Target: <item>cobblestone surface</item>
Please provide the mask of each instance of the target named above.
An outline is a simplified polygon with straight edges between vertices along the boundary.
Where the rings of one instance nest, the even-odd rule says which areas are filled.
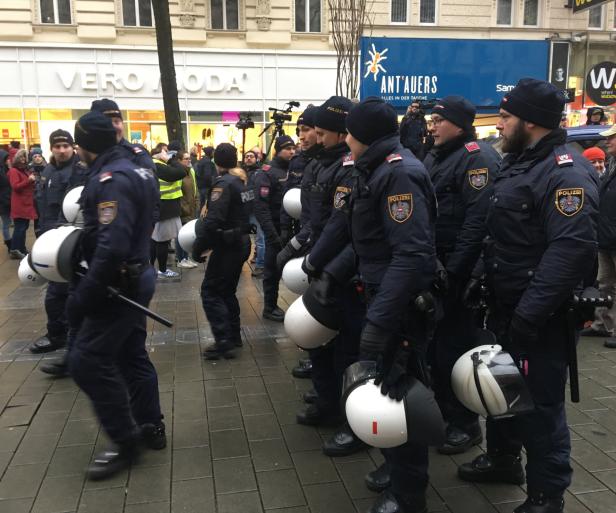
[[[242,275],[238,294],[241,305],[244,345],[235,361],[204,362],[199,351],[213,339],[200,304],[199,289],[204,269],[183,270],[181,282],[159,283],[151,308],[174,321],[172,330],[150,322],[148,342],[149,353],[158,371],[161,396],[169,440],[166,450],[146,452],[135,466],[110,480],[90,483],[84,479],[84,468],[106,441],[87,399],[70,379],[53,380],[38,370],[40,363],[54,355],[34,356],[27,351],[28,343],[44,333],[43,289],[20,289],[16,276],[17,262],[0,257],[0,507],[1,513],[261,513],[347,513],[367,511],[375,496],[363,483],[364,475],[383,461],[379,451],[371,450],[335,460],[321,454],[321,444],[333,431],[295,425],[295,414],[301,405],[301,394],[311,386],[309,381],[294,379],[289,372],[303,354],[285,337],[282,325],[260,320],[262,301],[260,281],[252,279],[247,265]],[[566,499],[566,512],[612,513],[616,508],[616,351],[605,350],[600,339],[584,339],[580,345],[581,403],[567,405],[573,443],[574,480]],[[429,500],[430,510],[457,513],[511,512],[525,497],[522,487],[493,485],[472,486],[456,478],[456,465],[477,455],[482,447],[464,455],[452,457],[431,454]],[[280,304],[286,307],[295,297],[283,289]]]

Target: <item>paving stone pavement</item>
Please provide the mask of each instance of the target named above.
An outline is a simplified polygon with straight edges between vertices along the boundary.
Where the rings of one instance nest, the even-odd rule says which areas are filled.
[[[238,292],[242,313],[244,346],[234,361],[206,362],[200,356],[201,348],[213,340],[200,303],[199,289],[204,269],[184,270],[180,281],[159,284],[151,308],[174,321],[173,329],[149,322],[148,348],[159,375],[159,384],[169,443],[165,450],[147,452],[134,467],[107,481],[87,482],[83,472],[93,454],[107,444],[88,401],[70,379],[53,380],[37,369],[46,358],[29,354],[27,344],[44,333],[43,289],[20,289],[16,276],[17,262],[0,258],[0,513],[349,513],[366,511],[376,496],[363,485],[364,475],[383,461],[378,450],[367,450],[346,458],[331,459],[321,454],[321,444],[333,431],[296,425],[295,414],[301,405],[301,394],[310,387],[310,381],[294,379],[289,372],[303,354],[285,337],[282,325],[260,319],[262,301],[260,281],[251,278],[249,266],[245,266]],[[614,513],[616,507],[616,351],[605,350],[598,339],[584,339],[580,345],[581,403],[567,405],[572,437],[574,480],[566,499],[566,512]],[[431,453],[429,501],[430,511],[460,513],[510,512],[525,498],[522,487],[493,485],[472,486],[456,478],[456,465],[478,455],[480,447],[464,455],[451,457]],[[280,304],[286,307],[295,297],[283,288]]]

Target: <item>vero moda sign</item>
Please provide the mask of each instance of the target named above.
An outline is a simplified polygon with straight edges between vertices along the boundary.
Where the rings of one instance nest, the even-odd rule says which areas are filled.
[[[464,96],[478,107],[496,109],[505,93],[513,88],[521,77],[530,77],[546,80],[548,75],[549,45],[548,41],[422,39],[406,38],[364,37],[361,42],[361,52],[362,70],[360,92],[361,97],[377,96],[397,107],[406,107],[414,100],[429,100],[455,94]]]

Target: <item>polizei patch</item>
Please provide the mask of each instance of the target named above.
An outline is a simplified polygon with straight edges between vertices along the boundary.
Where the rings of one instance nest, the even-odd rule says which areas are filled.
[[[488,168],[481,168],[479,169],[469,170],[467,173],[470,185],[475,189],[480,190],[486,186],[488,182]]]
[[[569,217],[578,213],[582,208],[584,201],[584,188],[568,188],[566,189],[558,189],[556,192],[555,205],[557,210],[562,214]]]
[[[398,223],[403,223],[411,217],[413,209],[413,197],[411,192],[407,194],[388,196],[388,208],[391,218]]]
[[[334,208],[338,209],[342,208],[345,204],[345,200],[351,194],[351,189],[347,187],[339,186],[336,190],[334,197]]]
[[[107,202],[102,202],[97,205],[98,209],[98,219],[100,224],[106,225],[111,223],[115,218],[117,214],[117,201],[109,201]]]

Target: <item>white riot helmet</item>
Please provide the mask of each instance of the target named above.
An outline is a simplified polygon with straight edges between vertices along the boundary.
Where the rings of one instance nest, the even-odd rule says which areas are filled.
[[[41,287],[49,281],[34,271],[29,262],[30,254],[22,259],[19,265],[18,271],[18,275],[20,282],[23,286],[30,287]]]
[[[283,206],[286,212],[293,218],[297,220],[300,219],[302,207],[301,202],[301,188],[293,188],[288,190],[285,194],[283,198]]]
[[[195,228],[198,220],[194,219],[183,225],[178,234],[177,240],[180,246],[186,253],[191,254],[196,237],[196,233]]]
[[[32,248],[32,253],[31,264],[34,270],[48,280],[54,282],[66,282],[70,281],[74,273],[75,261],[75,251],[78,245],[82,233],[82,229],[74,226],[63,226],[49,230],[38,237]]]
[[[451,380],[452,388],[457,398],[465,407],[474,412],[485,417],[507,417],[531,411],[534,407],[532,399],[520,372],[509,353],[502,351],[501,345],[483,345],[468,351],[459,358],[453,367]]]
[[[301,256],[300,258],[290,259],[284,267],[282,273],[282,278],[283,282],[288,289],[296,294],[303,294],[308,288],[309,284],[307,275],[302,269],[303,258]]]
[[[336,310],[333,308],[327,308],[317,302],[311,294],[310,287],[305,293],[294,301],[285,313],[284,326],[288,337],[299,347],[303,349],[313,349],[325,345],[333,339],[338,331],[338,320],[336,317]]]
[[[83,224],[83,214],[79,200],[85,186],[79,186],[69,190],[65,195],[62,206],[63,215],[69,223]]]
[[[359,361],[348,367],[343,375],[343,402],[348,423],[357,437],[370,446],[381,448],[392,448],[411,442],[423,445],[439,446],[445,441],[445,425],[432,391],[423,385],[419,380],[415,380],[402,401],[397,401],[381,393],[380,386],[373,384],[376,373],[376,363],[371,361]]]

